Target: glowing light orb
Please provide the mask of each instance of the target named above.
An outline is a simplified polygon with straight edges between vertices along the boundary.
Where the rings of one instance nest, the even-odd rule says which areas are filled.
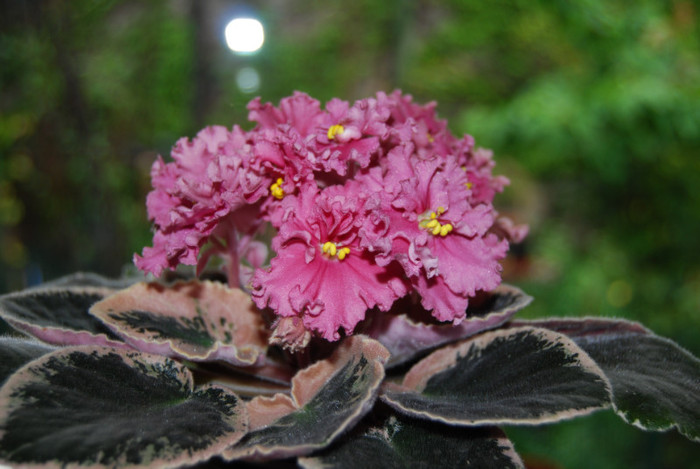
[[[236,83],[238,87],[242,92],[247,93],[252,93],[258,90],[260,86],[260,77],[258,73],[254,68],[250,67],[245,67],[240,69],[236,75]]]
[[[240,53],[249,53],[257,51],[262,47],[264,40],[264,30],[262,24],[258,20],[251,18],[235,18],[229,22],[225,28],[224,33],[227,45],[232,51]]]

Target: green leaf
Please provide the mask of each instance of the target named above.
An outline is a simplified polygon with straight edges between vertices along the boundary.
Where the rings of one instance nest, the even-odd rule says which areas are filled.
[[[0,317],[13,327],[51,344],[66,345],[103,345],[122,348],[128,347],[121,340],[99,321],[88,313],[89,307],[116,291],[109,288],[66,284],[66,285],[42,286],[0,296]]]
[[[352,435],[316,456],[300,459],[299,464],[306,469],[318,469],[322,468],[349,469],[361,467],[367,469],[399,469],[409,467],[442,468],[483,468],[487,467],[508,468],[520,468],[524,467],[512,444],[498,428],[492,427],[471,428],[461,427],[453,427],[391,416],[382,425],[370,428],[361,433]]]
[[[0,385],[2,385],[9,376],[22,366],[34,359],[54,350],[54,347],[32,340],[22,338],[6,337],[0,337]]]
[[[610,388],[604,374],[592,360],[566,336],[544,329],[523,327],[489,332],[434,352],[414,366],[405,377],[402,386],[388,386],[381,397],[389,405],[406,414],[456,425],[538,424],[563,420],[587,414],[610,405]]]
[[[700,441],[700,360],[671,340],[657,336],[638,324],[627,320],[594,318],[562,319],[528,322],[530,324],[559,331],[568,335],[593,358],[607,376],[612,386],[614,409],[625,421],[645,430],[664,431],[675,428],[691,440]]]
[[[159,466],[168,467],[195,463],[209,458],[237,441],[247,429],[246,413],[237,396],[222,388],[211,386],[193,389],[192,376],[186,368],[170,359],[125,350],[88,346],[61,349],[31,362],[12,376],[0,391],[0,461],[7,464],[46,464],[52,466],[80,465],[118,467],[125,466]]]
[[[360,335],[347,338],[331,357],[316,363],[298,373],[293,380],[291,397],[279,394],[271,398],[256,398],[248,404],[251,430],[239,443],[223,455],[228,460],[241,458],[257,460],[276,459],[307,454],[327,446],[368,412],[374,404],[380,383],[384,377],[383,363],[388,359],[388,351],[378,342]]]
[[[107,298],[93,306],[90,312],[133,347],[148,353],[153,353],[195,361],[207,361],[222,360],[240,366],[247,366],[255,364],[263,359],[267,344],[266,330],[262,315],[255,307],[248,294],[240,290],[229,288],[222,284],[208,281],[188,281],[166,286],[156,283],[138,283]]]

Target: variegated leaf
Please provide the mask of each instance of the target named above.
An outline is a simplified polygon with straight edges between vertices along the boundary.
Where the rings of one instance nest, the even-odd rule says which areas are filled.
[[[700,441],[700,360],[671,340],[657,336],[637,323],[621,319],[591,318],[561,318],[541,321],[527,321],[530,325],[551,329],[568,335],[597,362],[610,381],[612,388],[614,409],[625,421],[645,430],[665,431],[676,427],[682,434],[695,441]]]
[[[354,336],[345,340],[330,358],[316,363],[298,373],[293,380],[291,397],[280,393],[270,398],[260,397],[252,400],[248,405],[251,430],[239,443],[223,455],[228,460],[241,458],[259,460],[277,459],[308,454],[329,444],[366,414],[374,404],[380,383],[384,377],[383,363],[388,359],[388,351],[378,342],[363,336]]]
[[[49,286],[42,286],[0,296],[0,317],[15,328],[51,344],[64,345],[86,345],[90,344],[126,348],[126,344],[99,321],[88,313],[89,307],[115,291],[102,286],[94,286],[49,284]]]
[[[7,337],[0,337],[0,386],[18,369],[27,363],[41,356],[54,350],[55,348],[49,345],[33,340],[23,338]]]
[[[185,367],[167,358],[143,354],[139,352],[91,346],[60,349],[31,362],[14,374],[0,391],[0,463],[11,465],[41,465],[45,467],[171,467],[192,464],[209,458],[237,441],[247,430],[247,415],[244,407],[236,395],[220,387],[210,386],[194,389],[191,373]]]
[[[398,469],[413,467],[441,469],[462,468],[520,468],[524,467],[512,444],[500,429],[493,427],[481,427],[477,428],[453,427],[422,421],[391,416],[382,425],[370,428],[360,433],[356,433],[315,456],[300,459],[299,464],[306,469],[320,469],[324,468],[345,469],[363,468],[368,469]]]
[[[156,283],[138,283],[107,298],[93,306],[90,312],[133,347],[142,351],[195,361],[207,361],[222,360],[238,366],[254,365],[263,358],[267,345],[266,328],[261,314],[255,307],[247,293],[237,289],[231,289],[222,284],[208,281],[188,281],[166,286]]]
[[[402,386],[388,386],[381,397],[389,405],[406,414],[456,425],[538,424],[568,419],[610,406],[610,386],[602,371],[581,349],[565,336],[545,329],[523,327],[488,332],[434,352],[411,368],[405,377]]]

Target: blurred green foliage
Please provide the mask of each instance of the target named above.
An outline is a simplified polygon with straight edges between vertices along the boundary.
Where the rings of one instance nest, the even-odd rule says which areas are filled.
[[[700,6],[691,0],[501,0],[488,3],[456,0],[259,1],[246,9],[266,24],[266,42],[259,54],[235,56],[223,46],[224,24],[242,2],[210,1],[4,0],[0,8],[0,293],[80,269],[117,276],[133,254],[151,241],[144,205],[150,165],[158,153],[165,155],[180,136],[192,136],[205,124],[246,124],[245,103],[257,94],[274,102],[298,89],[324,101],[336,96],[350,100],[399,87],[422,102],[434,99],[455,132],[474,134],[479,145],[495,149],[498,172],[509,175],[513,184],[496,201],[502,212],[531,227],[530,238],[506,262],[506,279],[537,297],[523,317],[601,315],[633,318],[700,355],[700,192],[696,188],[700,170]],[[674,434],[643,434],[606,415],[541,429],[514,429],[510,433],[521,453],[572,467],[698,467],[698,448]],[[257,70],[260,88],[253,95],[238,88],[235,75],[245,66]]]

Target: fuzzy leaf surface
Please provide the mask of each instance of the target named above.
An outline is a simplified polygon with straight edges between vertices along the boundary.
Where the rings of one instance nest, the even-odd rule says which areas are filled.
[[[95,273],[87,272],[77,272],[46,282],[40,286],[44,288],[73,287],[87,287],[104,288],[116,291],[125,288],[138,281],[140,278],[131,277],[115,279],[106,277]]]
[[[0,386],[17,370],[29,362],[41,356],[54,350],[54,347],[32,340],[22,338],[6,337],[0,337]]]
[[[456,425],[538,424],[563,420],[590,413],[610,405],[610,390],[608,381],[598,366],[570,339],[553,331],[528,327],[487,332],[462,342],[438,350],[419,362],[406,374],[402,386],[387,386],[381,400],[403,413],[414,416]]]
[[[612,386],[614,410],[627,422],[645,430],[664,431],[675,428],[691,440],[700,441],[700,360],[671,340],[657,336],[637,323],[619,319],[577,318],[526,322],[529,324],[562,332],[570,337],[591,356],[606,374]]]
[[[459,340],[499,326],[509,319],[518,311],[526,306],[532,301],[531,297],[518,288],[503,284],[490,292],[486,292],[472,302],[467,310],[467,317],[458,325],[430,322],[421,322],[412,318],[411,309],[422,309],[419,303],[397,302],[397,306],[392,311],[400,314],[383,314],[363,332],[381,342],[391,352],[391,357],[387,365],[388,369],[404,364],[441,345]]]
[[[374,404],[380,383],[384,377],[383,363],[388,359],[388,351],[378,342],[363,336],[352,336],[344,341],[329,359],[322,360],[299,372],[293,380],[291,396],[277,395],[271,398],[256,398],[247,405],[252,429],[239,443],[223,455],[228,460],[243,458],[257,460],[275,459],[308,454],[327,446],[368,412]]]
[[[245,409],[236,395],[222,388],[211,386],[193,389],[190,371],[168,358],[146,355],[138,352],[91,346],[65,348],[46,355],[28,364],[12,376],[0,391],[0,462],[10,465],[25,464],[59,467],[80,465],[87,467],[169,467],[195,463],[207,459],[239,439],[248,427]]]
[[[306,469],[319,469],[323,468],[350,469],[361,467],[367,469],[400,469],[408,467],[435,468],[520,468],[524,467],[512,444],[499,428],[491,427],[470,428],[462,427],[453,427],[422,421],[391,416],[383,424],[347,438],[316,456],[299,459],[299,464]]]
[[[207,361],[222,360],[238,366],[253,365],[263,357],[267,344],[265,326],[262,316],[252,303],[249,295],[239,289],[231,289],[219,283],[207,281],[201,282],[195,280],[166,286],[156,283],[138,283],[107,298],[93,306],[90,312],[133,347],[148,353],[153,353],[195,361]]]
[[[88,313],[90,307],[116,290],[100,286],[66,285],[49,285],[42,286],[0,296],[0,317],[13,327],[48,343],[60,345],[101,345],[124,348],[128,346],[99,321]]]

